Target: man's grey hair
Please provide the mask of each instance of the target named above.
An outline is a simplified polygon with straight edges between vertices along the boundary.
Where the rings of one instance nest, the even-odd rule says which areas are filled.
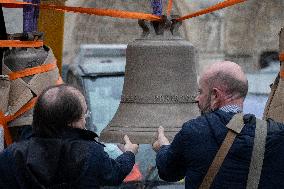
[[[245,98],[247,94],[248,90],[248,83],[246,79],[246,81],[242,81],[222,71],[220,71],[208,78],[207,83],[209,84],[210,90],[215,87],[221,86],[222,88],[226,94],[234,96],[234,98]]]

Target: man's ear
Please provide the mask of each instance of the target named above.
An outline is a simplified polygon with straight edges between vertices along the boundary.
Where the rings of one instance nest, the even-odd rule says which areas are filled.
[[[211,108],[215,109],[219,108],[220,105],[222,100],[222,91],[220,89],[216,88],[212,88],[211,95],[212,102],[211,103]]]
[[[220,93],[219,95],[220,92],[218,88],[212,88],[211,95],[212,98],[216,99],[220,97]]]

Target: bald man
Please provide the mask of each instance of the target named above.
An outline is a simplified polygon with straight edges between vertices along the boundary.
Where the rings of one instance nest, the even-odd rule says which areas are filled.
[[[126,135],[125,138],[124,153],[115,159],[111,159],[104,150],[104,145],[96,141],[97,134],[85,129],[85,120],[88,115],[88,111],[85,99],[81,92],[75,88],[68,85],[64,84],[57,86],[52,86],[43,91],[39,97],[34,109],[32,128],[33,135],[29,139],[13,144],[4,150],[0,155],[0,188],[3,189],[84,189],[94,189],[99,188],[104,185],[119,185],[130,172],[135,162],[135,154],[137,153],[138,145],[132,144]]]
[[[215,63],[208,67],[201,76],[199,82],[199,94],[196,98],[201,114],[202,115],[183,124],[182,128],[175,137],[171,145],[165,136],[163,127],[158,128],[158,140],[153,144],[153,148],[157,153],[156,160],[159,176],[166,181],[179,181],[185,177],[185,185],[186,189],[195,189],[199,188],[208,170],[228,131],[227,125],[234,115],[242,112],[244,100],[248,90],[248,83],[245,75],[240,66],[232,62],[225,61]],[[212,184],[209,184],[211,189],[243,189],[247,188],[248,173],[249,173],[256,126],[256,118],[252,115],[243,115],[244,126],[240,133],[236,138],[225,159],[213,180]],[[284,124],[276,123],[272,120],[268,120],[266,143],[264,137],[265,154],[262,169],[260,169],[260,180],[253,184],[257,188],[267,189],[284,188]]]

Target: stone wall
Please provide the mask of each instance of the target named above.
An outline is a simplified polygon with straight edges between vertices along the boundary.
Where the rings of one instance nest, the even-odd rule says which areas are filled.
[[[65,30],[64,49],[64,63],[71,63],[75,55],[79,48],[80,44],[92,44],[99,43],[103,44],[120,43],[126,44],[132,41],[140,36],[143,30],[138,26],[137,20],[127,19],[123,19],[108,17],[104,17],[88,15],[78,14],[77,15],[71,14],[66,14]],[[88,7],[92,7],[116,9],[141,12],[148,13],[152,13],[151,5],[149,0],[126,0],[102,0],[90,1],[86,0],[84,1],[80,1],[81,5],[79,6]],[[68,5],[78,5],[78,1],[71,0],[67,1]],[[178,14],[178,10],[174,7],[173,14]],[[166,9],[166,1],[164,1],[164,9]],[[73,23],[72,25],[67,23]]]
[[[237,5],[225,11],[225,20],[224,47],[225,58],[231,60],[235,61],[239,63],[244,67],[246,71],[254,71],[259,69],[260,56],[266,52],[278,52],[279,46],[279,39],[278,34],[280,30],[284,25],[284,1],[278,0],[251,0],[241,5]]]

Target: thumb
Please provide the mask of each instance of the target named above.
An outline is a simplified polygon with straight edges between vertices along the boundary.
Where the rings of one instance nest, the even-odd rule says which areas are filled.
[[[124,137],[125,144],[127,144],[131,143],[131,142],[128,136],[126,134]]]
[[[158,135],[161,136],[161,135],[164,136],[164,129],[161,125],[158,129]]]

